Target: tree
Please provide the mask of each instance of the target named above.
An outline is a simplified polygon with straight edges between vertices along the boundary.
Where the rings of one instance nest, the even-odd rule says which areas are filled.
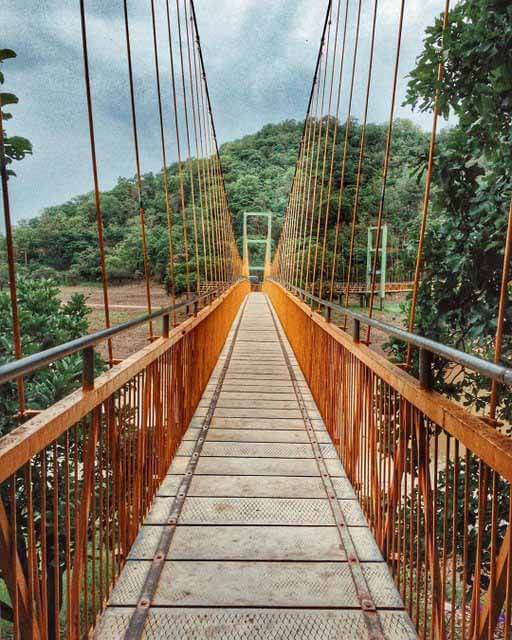
[[[429,221],[425,242],[423,279],[418,296],[415,332],[489,359],[493,356],[508,209],[512,192],[512,66],[510,62],[510,50],[512,46],[512,5],[506,0],[462,0],[450,11],[447,31],[443,36],[443,19],[439,18],[427,29],[423,50],[411,75],[406,103],[422,111],[433,111],[436,92],[439,92],[439,108],[444,117],[452,116],[458,123],[438,136]],[[453,483],[454,466],[453,459],[439,472],[436,509],[439,523],[448,515],[448,540],[452,540],[453,510],[461,511],[469,495],[467,537],[456,536],[456,549],[448,547],[446,552],[463,558],[465,542],[468,566],[457,565],[472,581],[478,535],[482,535],[481,584],[485,590],[489,581],[491,539],[492,531],[490,522],[480,511],[478,500],[480,488],[484,492],[483,503],[486,507],[493,501],[492,482],[484,484],[477,459],[468,451],[468,458],[460,456],[457,462],[459,474],[468,478],[468,491],[459,481],[456,501],[439,499]],[[483,409],[488,404],[490,383],[481,376],[452,367],[448,362],[437,359],[435,365],[435,384],[439,390],[472,408]],[[497,512],[496,548],[502,544],[509,521],[509,495],[506,481],[496,477]],[[503,363],[512,366],[512,314],[510,290],[504,328]],[[509,426],[512,419],[512,395],[508,389],[500,389],[497,416]],[[442,61],[445,79],[438,83],[437,70]],[[443,533],[438,525],[437,540],[441,546]],[[403,346],[392,346],[403,353]]]
[[[20,328],[22,339],[22,353],[27,356],[58,345],[86,334],[88,327],[87,317],[91,313],[82,294],[74,294],[67,303],[62,303],[58,298],[59,290],[54,281],[42,279],[37,281],[21,277],[18,281],[18,297]],[[55,363],[51,368],[25,377],[25,388],[28,408],[35,409],[46,408],[69,393],[80,384],[82,367],[81,358],[77,355]],[[0,291],[0,366],[13,360],[14,354],[12,338],[12,322],[9,293]],[[0,435],[4,435],[16,425],[17,398],[15,385],[10,383],[2,386],[0,397]]]
[[[241,243],[243,211],[272,211],[273,244],[277,242],[294,174],[303,122],[288,120],[278,124],[266,125],[256,133],[222,145],[220,151],[236,235]],[[29,271],[38,277],[51,272],[62,282],[92,281],[100,278],[95,228],[95,210],[93,194],[74,196],[70,201],[45,209],[39,216],[17,226],[13,231],[18,255],[27,256]],[[167,168],[173,228],[174,268],[174,286],[170,283],[167,225],[162,173],[142,175],[150,277],[180,295],[186,291],[185,249],[180,188],[180,167],[176,163]],[[108,277],[113,281],[141,279],[144,274],[139,215],[134,178],[120,178],[115,186],[101,195]],[[387,194],[386,220],[395,236],[399,229],[415,229],[422,186],[411,172],[418,154],[423,152],[428,143],[427,136],[408,120],[397,120]],[[361,194],[360,227],[374,222],[380,196],[383,154],[386,132],[386,125],[370,124],[367,133],[367,149]],[[327,255],[324,277],[329,278],[339,197],[345,125],[330,119],[330,139],[338,126],[333,173],[333,188],[329,212]],[[345,178],[345,194],[342,212],[344,221],[350,223],[359,150],[360,126],[352,120]],[[192,188],[189,171],[186,165],[182,170],[188,237],[188,262],[191,290],[195,288],[195,262],[193,214],[191,204]],[[208,211],[212,200],[209,183],[199,183],[199,175],[206,172],[206,160],[198,161],[194,177],[196,214],[202,202]],[[198,216],[200,272],[204,273],[201,222]],[[322,213],[326,210],[328,188],[323,189]],[[366,261],[366,235],[362,240],[361,257]],[[342,233],[346,235],[349,224],[345,224]],[[325,184],[330,173],[326,169]]]
[[[512,6],[505,0],[463,0],[450,11],[447,33],[444,37],[441,17],[427,30],[423,50],[411,75],[406,102],[422,111],[433,110],[435,93],[439,90],[439,106],[443,116],[456,116],[457,125],[439,137],[435,168],[430,218],[424,254],[424,276],[418,300],[416,330],[420,333],[487,358],[492,358],[503,260],[504,240],[512,188],[512,66],[509,61],[512,42]],[[488,401],[489,381],[469,373],[454,377],[446,362],[438,362],[436,380],[440,388],[471,406],[482,409]],[[512,306],[509,303],[505,321],[503,363],[512,366]],[[512,394],[502,388],[500,393],[498,417],[507,422],[512,420]],[[442,57],[445,75],[441,84],[437,79],[437,67]]]
[[[89,309],[83,295],[76,294],[65,304],[58,299],[59,290],[54,281],[19,278],[18,283],[18,301],[23,353],[29,355],[79,337],[87,333]],[[46,409],[81,385],[82,359],[80,354],[75,354],[53,363],[49,367],[24,377],[27,409]],[[41,501],[42,487],[41,459],[48,454],[44,452],[33,458],[32,465],[32,506],[37,536],[40,540],[41,527],[44,523],[49,531],[46,573],[48,577],[48,595],[50,609],[56,593],[55,585],[54,558],[58,557],[60,586],[66,566],[65,550],[66,544],[65,533],[61,527],[58,531],[58,554],[54,548],[55,538],[52,533],[52,522],[46,513],[43,517]],[[0,291],[0,366],[13,360],[12,321],[9,294]],[[0,436],[5,435],[19,424],[17,419],[18,401],[15,382],[2,385],[0,393]],[[16,507],[18,514],[18,551],[23,567],[27,568],[27,531],[26,526],[27,494],[21,483],[16,493]],[[59,471],[57,484],[49,471],[46,475],[47,485],[45,490],[47,497],[57,490],[59,497],[65,494],[65,476],[64,469],[66,454],[73,458],[73,449],[66,452],[61,438],[55,445]],[[11,506],[8,482],[1,486],[0,497],[9,515]],[[3,619],[9,620],[12,616],[10,604],[0,599]],[[98,373],[105,367],[98,356],[95,369]],[[53,628],[54,620],[49,620],[49,637],[55,637]],[[79,424],[77,433],[81,437],[83,426]],[[64,505],[59,502],[59,509],[63,511]],[[71,443],[71,447],[78,445]]]
[[[3,135],[3,146],[7,168],[7,176],[15,176],[15,172],[8,167],[15,161],[22,160],[27,155],[32,153],[32,146],[29,140],[23,137],[17,136],[8,136],[4,130]],[[16,95],[10,93],[0,92],[0,107],[2,111],[2,120],[4,123],[12,119],[12,113],[4,111],[4,107],[14,105],[18,103],[18,99]],[[16,53],[9,49],[0,49],[0,85],[4,85],[5,77],[1,69],[5,61],[16,57]]]

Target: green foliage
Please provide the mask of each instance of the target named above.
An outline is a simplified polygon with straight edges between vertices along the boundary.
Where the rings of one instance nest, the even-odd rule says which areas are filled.
[[[7,176],[15,176],[15,172],[8,167],[15,161],[22,160],[27,155],[32,153],[32,145],[28,139],[18,136],[7,136],[5,129],[3,132],[3,160],[0,156],[0,162],[5,163],[7,172]],[[13,116],[10,112],[4,111],[5,107],[18,104],[18,97],[12,93],[0,92],[0,108],[2,112],[2,121],[11,120]],[[16,53],[9,49],[0,49],[0,85],[4,85],[5,79],[3,71],[1,70],[3,63],[7,60],[16,58]]]
[[[424,111],[432,109],[435,92],[439,90],[441,111],[445,116],[454,114],[459,124],[439,137],[429,223],[424,254],[424,279],[418,301],[416,330],[420,333],[487,358],[492,358],[503,261],[504,242],[512,184],[512,66],[509,59],[512,42],[512,5],[504,0],[463,0],[451,10],[444,45],[445,79],[440,85],[437,80],[437,70],[443,43],[441,19],[427,30],[423,51],[411,76],[407,98],[408,103]],[[449,369],[446,362],[437,362],[437,383],[440,388],[468,405],[483,409],[489,398],[489,382],[478,376]],[[503,363],[512,366],[512,306],[509,301],[504,330]],[[512,418],[512,396],[503,388],[500,393],[499,417],[508,423]]]
[[[59,289],[53,280],[43,278],[36,280],[20,277],[18,281],[18,305],[23,355],[27,356],[86,334],[88,329],[87,317],[90,312],[83,295],[76,294],[65,304],[58,299]],[[48,577],[48,608],[52,610],[54,600],[58,600],[57,609],[60,605],[63,592],[54,583],[56,557],[58,561],[58,577],[61,585],[66,567],[66,546],[69,542],[62,527],[54,533],[52,520],[47,513],[43,515],[41,497],[44,493],[49,503],[51,495],[64,496],[66,489],[66,467],[70,460],[83,460],[83,441],[87,428],[86,421],[78,424],[75,438],[66,448],[66,441],[61,438],[57,441],[53,450],[53,466],[50,465],[48,452],[44,453],[46,468],[44,475],[42,468],[42,456],[35,456],[31,466],[31,507],[33,511],[36,538],[41,539],[41,526],[45,522],[47,537],[46,569]],[[82,359],[80,354],[74,354],[52,364],[24,378],[26,405],[28,409],[45,409],[64,397],[80,386],[82,374]],[[0,291],[0,366],[13,360],[12,320],[10,298],[8,292]],[[17,426],[18,395],[15,383],[6,383],[0,388],[0,436],[4,435]],[[16,504],[18,528],[18,550],[21,562],[27,572],[27,523],[28,493],[19,473],[16,488]],[[9,483],[3,483],[0,494],[10,518],[12,504],[9,498]],[[5,590],[0,588],[0,605],[7,621],[13,614],[9,602],[3,601]],[[58,500],[58,516],[61,523],[66,516],[64,500]],[[48,620],[49,637],[55,637],[54,620]],[[98,373],[105,367],[99,356],[95,364]],[[46,485],[43,490],[42,478],[46,478]],[[54,472],[57,459],[58,471]],[[71,519],[77,515],[71,511]]]
[[[23,355],[27,356],[58,345],[86,334],[88,327],[87,317],[90,312],[83,295],[76,294],[66,303],[62,303],[58,297],[59,290],[54,281],[45,279],[37,280],[18,278],[18,305]],[[44,409],[69,393],[80,384],[82,367],[80,354],[56,362],[46,369],[24,377],[27,408],[34,409]],[[8,292],[0,291],[0,365],[12,361],[14,357],[11,308]],[[9,383],[2,386],[0,393],[0,436],[9,431],[16,425],[14,416],[18,408],[18,401],[15,383]],[[103,367],[98,360],[98,368]]]
[[[278,124],[266,125],[257,133],[223,145],[220,150],[229,200],[234,219],[235,235],[241,242],[243,211],[272,211],[274,247],[277,241],[295,168],[304,123],[290,120]],[[75,197],[65,204],[48,208],[38,217],[19,224],[15,230],[15,240],[18,256],[27,257],[29,272],[39,278],[40,269],[51,269],[65,283],[100,280],[93,193]],[[141,234],[135,183],[133,179],[120,179],[115,187],[101,195],[108,276],[113,282],[142,278],[144,268],[141,247]],[[428,137],[407,120],[397,120],[387,195],[387,221],[395,226],[415,225],[422,189],[412,172],[417,156],[425,151]],[[145,175],[142,180],[150,274],[153,279],[163,283],[170,291],[165,203],[162,173]],[[361,225],[375,218],[380,196],[383,153],[387,128],[383,125],[368,125],[365,172],[361,197]],[[184,233],[179,192],[179,166],[174,164],[169,167],[169,177],[173,223],[173,238],[175,257],[175,286],[177,295],[186,289]],[[351,123],[350,150],[345,177],[344,219],[349,220],[354,193],[360,126],[355,121]],[[329,246],[332,250],[341,176],[340,171],[346,125],[337,123],[339,128],[335,153],[334,186],[329,216]],[[195,275],[195,257],[192,250],[192,218],[190,177],[187,169],[183,172],[188,231],[190,281],[193,288]],[[322,208],[326,207],[327,189],[324,189]],[[196,202],[200,192],[196,174]],[[267,233],[257,225],[251,231]]]
[[[277,240],[287,203],[304,123],[292,120],[288,120],[278,124],[268,124],[255,134],[222,145],[221,153],[230,205],[234,216],[235,236],[241,240],[242,236],[243,212],[248,210],[257,211],[271,211],[273,215],[273,238]]]
[[[484,470],[480,478],[479,463],[470,457],[460,457],[455,467],[453,460],[449,460],[445,468],[439,473],[436,496],[436,513],[437,517],[436,544],[440,550],[443,546],[443,539],[445,535],[448,542],[447,554],[451,555],[454,550],[460,559],[466,552],[466,566],[461,562],[456,564],[458,573],[463,574],[465,568],[468,580],[473,580],[476,566],[479,532],[482,536],[481,585],[484,590],[488,588],[491,565],[492,519],[490,515],[493,498],[493,490],[492,473]],[[495,488],[496,498],[496,520],[497,524],[496,537],[501,542],[504,538],[508,527],[509,517],[510,495],[508,483],[497,475]],[[461,535],[455,535],[455,550],[453,546],[454,509],[456,513],[455,525],[460,528],[464,518],[463,508],[467,508],[467,538]],[[460,479],[468,475],[467,507],[465,507],[465,485]],[[483,512],[479,503],[480,479],[483,495]],[[456,498],[454,502],[453,487],[457,484]],[[445,532],[444,527],[445,516],[447,526]]]
[[[444,116],[455,113],[462,129],[468,138],[468,144],[475,154],[474,161],[479,163],[486,159],[510,158],[510,143],[512,139],[512,66],[509,53],[512,46],[512,5],[506,0],[462,0],[449,13],[449,26],[443,39],[442,18],[437,19],[435,24],[427,29],[423,51],[412,74],[408,89],[407,103],[424,111],[432,111],[436,89],[440,90],[439,108]],[[443,62],[444,78],[440,84],[437,79],[437,69],[444,48],[445,52]]]

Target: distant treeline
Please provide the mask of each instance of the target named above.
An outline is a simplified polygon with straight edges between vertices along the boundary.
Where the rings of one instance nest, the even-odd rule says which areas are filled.
[[[272,210],[274,238],[278,236],[295,167],[303,122],[289,120],[278,124],[265,125],[258,133],[222,145],[221,154],[228,194],[237,237],[241,238],[243,210]],[[51,277],[68,284],[99,280],[100,276],[93,193],[77,196],[63,204],[47,208],[38,216],[20,223],[15,229],[15,242],[19,267],[27,270],[32,277]],[[101,201],[104,223],[108,275],[113,282],[141,278],[143,270],[138,205],[134,178],[120,178],[114,188],[102,193]],[[428,140],[426,135],[410,121],[398,120],[395,125],[392,161],[386,199],[387,223],[407,236],[407,226],[416,223],[422,188],[414,174],[420,157],[424,154]],[[156,281],[166,282],[168,266],[166,219],[162,173],[143,175],[142,185],[146,216],[147,236],[151,275]],[[375,216],[380,195],[383,154],[387,125],[370,124],[367,129],[360,221],[363,226]],[[177,270],[176,281],[178,292],[183,286],[183,227],[180,206],[178,164],[169,166],[171,202],[174,213],[173,231]],[[350,127],[348,163],[346,169],[343,215],[346,220],[350,219],[359,149],[360,127],[354,120]],[[333,195],[330,208],[330,228],[334,227],[337,211],[345,127],[342,123],[337,134]],[[191,219],[191,188],[188,171],[183,171],[187,217]],[[334,128],[331,119],[330,138]],[[327,193],[325,189],[324,210]]]

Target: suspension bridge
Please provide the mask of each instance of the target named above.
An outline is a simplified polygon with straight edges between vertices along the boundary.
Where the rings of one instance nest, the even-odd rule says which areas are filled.
[[[103,211],[96,150],[94,96],[90,70],[86,2],[80,2],[84,82],[105,329],[38,353],[23,354],[3,124],[0,119],[2,183],[11,302],[13,359],[0,368],[0,385],[16,398],[15,426],[0,439],[0,637],[21,639],[134,638],[387,638],[481,639],[510,637],[512,597],[512,444],[495,419],[498,393],[512,384],[512,370],[501,364],[512,235],[512,206],[503,241],[494,362],[415,334],[415,312],[420,288],[439,116],[436,95],[413,279],[387,285],[412,292],[407,330],[374,318],[374,304],[380,290],[381,253],[406,0],[399,3],[387,139],[383,153],[381,200],[375,218],[368,284],[355,279],[356,231],[360,223],[367,122],[379,13],[378,1],[329,0],[285,218],[274,255],[269,213],[246,213],[241,259],[232,224],[193,0],[150,1],[157,123],[163,165],[163,200],[168,228],[170,305],[156,310],[152,304],[137,110],[140,98],[133,72],[130,2],[123,1],[129,107],[135,163],[134,196],[138,203],[147,313],[117,326],[111,323]],[[491,382],[490,402],[482,414],[463,406],[433,390],[433,358],[442,358]],[[74,392],[43,409],[32,407],[26,381],[77,353],[82,355],[82,379]],[[345,179],[355,83],[366,87],[350,219],[344,219]],[[247,215],[266,217],[265,260],[262,291],[252,291]],[[116,357],[116,338],[146,325],[148,345],[120,362]],[[371,345],[375,331],[404,345],[404,362],[393,364]],[[370,20],[367,74],[363,79],[357,67],[363,10]],[[178,158],[177,181],[168,177],[169,121]],[[363,315],[349,306],[351,294],[368,294],[368,310]],[[348,98],[344,141],[336,145],[342,97]],[[179,219],[184,235],[178,247],[173,229]],[[439,6],[447,29],[450,3]],[[444,56],[440,55],[437,79],[442,83]],[[176,288],[178,269],[184,280],[183,291]],[[102,367],[96,355],[105,346]]]

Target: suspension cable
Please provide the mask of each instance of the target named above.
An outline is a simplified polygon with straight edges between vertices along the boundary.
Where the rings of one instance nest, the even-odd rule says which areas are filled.
[[[437,88],[435,94],[432,127],[427,168],[427,172],[422,209],[420,230],[419,234],[412,297],[409,316],[408,328],[409,332],[413,332],[414,328],[417,301],[422,269],[424,243],[430,200],[431,185],[432,181],[437,137],[437,129],[440,112],[439,106],[440,94],[440,85],[443,79],[444,73],[444,41],[438,66],[437,79]],[[450,4],[450,0],[445,0],[442,34],[443,41],[448,28]],[[412,357],[412,351],[410,345],[408,345],[406,357],[406,368],[410,368]]]
[[[200,67],[204,83],[204,95],[208,113],[208,121],[211,132],[211,137],[213,150],[214,160],[216,168],[219,192],[219,205],[223,208],[224,224],[228,224],[232,230],[232,217],[229,209],[226,191],[226,186],[224,173],[221,160],[213,113],[204,60],[199,35],[199,30],[197,24],[197,18],[194,1],[190,0],[191,14],[195,28]],[[226,247],[224,247],[224,256],[227,261],[227,256]],[[227,267],[225,273],[227,279]],[[232,243],[234,244],[234,235]]]
[[[325,265],[325,257],[327,245],[328,226],[331,204],[337,141],[339,130],[339,115],[341,102],[346,45],[350,1],[346,0],[345,9],[344,25],[341,52],[339,79],[337,91],[335,122],[329,173],[327,199],[325,211],[324,230],[321,267],[320,272],[319,298],[323,298],[324,271]],[[339,31],[339,20],[341,8],[341,3],[338,3],[338,9],[337,28]]]
[[[309,270],[314,217],[314,211],[310,205],[312,192],[313,176],[316,156],[315,149],[315,142],[317,138],[317,132],[321,126],[321,104],[322,68],[324,57],[324,45],[322,49],[321,61],[317,83],[317,87],[315,109],[313,116],[313,124],[310,151],[309,169],[307,182],[304,209],[307,219],[305,231],[305,241],[308,248],[304,255],[305,260],[304,271],[305,282],[304,285],[306,291],[309,279]]]
[[[316,197],[318,189],[318,178],[320,163],[321,142],[323,131],[323,118],[327,86],[329,49],[331,28],[331,19],[332,3],[330,3],[328,9],[328,27],[323,69],[322,92],[318,122],[318,137],[314,142],[316,145],[316,153],[311,208],[312,210],[310,224],[310,234],[308,246],[308,253],[306,275],[306,291],[308,291],[308,286],[310,281],[312,293],[314,286],[313,278],[315,270],[311,269],[311,282],[310,279],[310,273],[315,216],[316,202]]]
[[[152,313],[151,295],[149,275],[149,270],[145,221],[145,210],[142,191],[141,171],[138,132],[134,83],[131,51],[130,30],[127,0],[123,0],[124,14],[124,21],[126,41],[129,83],[132,124],[132,129],[136,169],[136,181],[139,209],[144,269],[144,276],[145,282],[148,314]],[[151,319],[148,322],[149,334],[149,338],[153,340],[153,325]]]
[[[208,262],[208,250],[206,236],[205,219],[207,204],[205,190],[204,159],[203,136],[201,111],[200,92],[202,89],[202,84],[199,80],[199,75],[194,27],[193,16],[190,14],[190,32],[187,28],[188,47],[192,49],[195,89],[195,112],[197,119],[197,126],[195,126],[195,132],[197,156],[197,165],[200,196],[201,218],[201,231],[203,252],[205,284],[208,286],[210,278]]]
[[[342,161],[341,166],[340,191],[339,195],[334,240],[333,256],[331,270],[330,292],[329,297],[331,303],[333,299],[334,285],[337,269],[338,248],[340,231],[342,221],[341,217],[343,206],[345,187],[345,179],[347,160],[349,151],[349,147],[352,119],[352,109],[356,72],[358,59],[362,6],[362,0],[359,0],[358,5],[356,24],[353,56],[351,77],[347,115],[345,126],[345,130]]]
[[[373,312],[377,270],[382,234],[382,226],[384,215],[385,199],[391,153],[392,140],[397,90],[399,69],[403,30],[405,7],[405,0],[401,0],[394,71],[392,85],[392,93],[387,135],[386,140],[382,177],[382,183],[377,220],[376,243],[370,281],[370,297],[368,315],[372,318]],[[371,328],[368,324],[367,333],[367,342],[370,343],[371,332]]]
[[[205,198],[207,210],[206,221],[206,229],[209,243],[211,264],[210,271],[216,283],[220,281],[218,250],[216,226],[216,218],[214,210],[215,205],[213,187],[212,154],[209,117],[210,113],[207,107],[209,100],[204,63],[202,56],[199,33],[194,4],[191,0],[190,6],[191,10],[191,19],[194,27],[197,53],[201,78],[200,86],[201,90],[200,100],[200,104],[204,129],[205,169]]]
[[[213,190],[213,176],[212,165],[213,161],[212,156],[211,140],[209,131],[209,127],[206,108],[206,102],[203,94],[203,105],[205,124],[205,141],[207,157],[207,170],[208,192],[210,219],[210,233],[213,252],[213,256],[215,275],[215,279],[220,282],[221,278],[220,272],[219,253],[217,232],[215,210],[215,206]]]
[[[182,87],[183,109],[185,124],[187,151],[188,157],[187,161],[189,173],[190,189],[192,213],[192,221],[194,246],[195,264],[196,292],[199,293],[200,287],[198,241],[195,197],[194,174],[191,147],[189,124],[188,99],[187,95],[186,80],[183,47],[181,21],[181,14],[180,1],[176,0],[177,24],[178,31],[179,53]]]
[[[352,214],[351,232],[350,239],[349,259],[347,273],[345,296],[345,307],[348,307],[352,272],[356,230],[360,201],[360,192],[362,181],[362,174],[365,157],[366,133],[372,79],[375,48],[377,18],[378,8],[378,0],[374,0],[374,6],[371,35],[369,63],[366,90],[364,113],[363,120],[361,126],[358,167],[357,166],[356,184]],[[345,316],[344,322],[346,327],[347,316]]]
[[[176,289],[175,284],[174,261],[173,234],[173,212],[170,204],[168,171],[162,102],[158,48],[157,30],[155,8],[154,0],[151,0],[152,27],[156,84],[159,119],[161,150],[163,169],[164,200],[165,204],[167,224],[168,248],[168,265],[171,293],[172,301],[174,305],[176,301]],[[176,313],[174,312],[173,322],[176,323]]]
[[[94,192],[94,197],[100,265],[102,282],[103,304],[105,326],[107,329],[111,327],[110,317],[108,287],[108,277],[106,269],[105,254],[105,248],[103,228],[103,218],[100,195],[98,174],[93,109],[92,96],[90,78],[87,34],[86,17],[84,0],[80,0],[81,33],[84,70],[84,79],[85,83],[91,158]],[[110,366],[113,366],[113,350],[112,341],[110,338],[107,343],[108,357]]]
[[[312,138],[315,128],[314,113],[316,116],[318,89],[318,79],[315,79],[312,90],[312,102],[306,115],[305,126],[305,136],[302,142],[303,148],[302,152],[303,158],[300,170],[299,181],[297,189],[296,204],[296,215],[300,218],[299,235],[299,244],[301,248],[300,259],[300,265],[298,259],[296,268],[297,278],[302,282],[305,262],[308,224],[309,219],[306,207],[306,195],[309,182],[309,171],[310,167]]]
[[[321,226],[322,220],[322,206],[325,188],[330,129],[331,129],[331,114],[333,95],[335,71],[336,67],[338,43],[339,31],[339,23],[341,0],[338,0],[337,9],[335,35],[333,49],[332,70],[331,70],[329,86],[329,97],[328,101],[323,154],[322,161],[321,181],[318,205],[317,224],[314,259],[313,263],[312,292],[314,294],[316,279]],[[332,9],[329,25],[326,67],[326,78],[328,69],[329,42],[331,32],[332,14]]]
[[[181,215],[183,231],[183,247],[185,258],[185,282],[187,298],[191,297],[190,280],[189,259],[188,236],[188,228],[186,216],[186,212],[183,171],[181,144],[178,111],[178,104],[176,82],[173,40],[169,0],[166,0],[166,11],[169,53],[171,84],[172,101],[174,109],[174,123],[178,163],[178,177]]]
[[[309,100],[307,109],[303,135],[303,139],[306,139],[306,145],[305,154],[306,166],[304,171],[302,192],[299,192],[299,199],[301,206],[298,212],[302,219],[304,220],[303,225],[302,250],[299,281],[305,285],[304,273],[306,261],[306,256],[307,234],[309,223],[309,197],[311,185],[313,163],[312,142],[315,139],[319,100],[319,92],[321,72],[325,43],[332,3],[330,0],[327,9],[321,37]],[[308,116],[309,118],[309,130],[308,127]],[[305,137],[307,131],[308,138]]]
[[[298,212],[302,221],[302,236],[301,240],[302,248],[299,280],[304,286],[305,282],[305,271],[307,251],[308,230],[310,225],[309,220],[308,195],[310,190],[312,170],[312,165],[314,157],[313,152],[313,142],[316,132],[316,119],[319,101],[319,79],[317,75],[314,81],[313,92],[314,100],[309,116],[309,125],[307,133],[304,165],[301,190],[298,195],[299,201],[299,205]]]

